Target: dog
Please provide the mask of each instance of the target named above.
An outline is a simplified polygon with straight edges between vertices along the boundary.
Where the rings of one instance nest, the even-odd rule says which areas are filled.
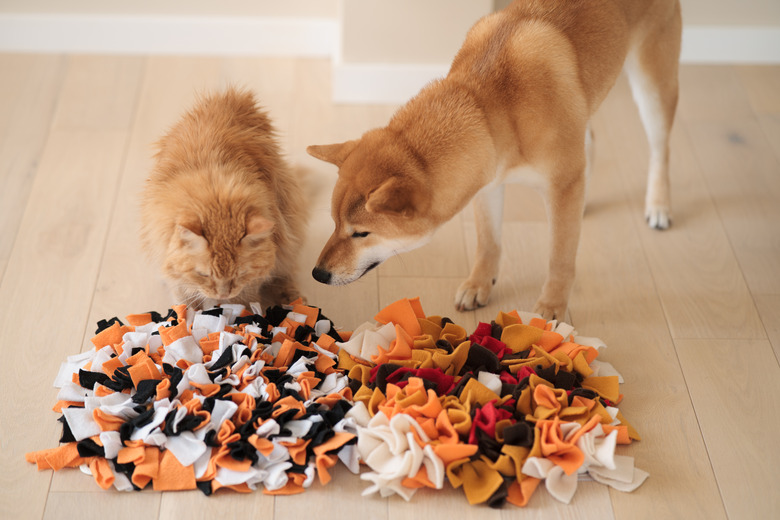
[[[358,139],[337,144],[308,146],[308,154],[338,166],[340,172],[332,196],[332,215],[336,228],[321,253],[311,274],[319,282],[336,286],[353,282],[391,256],[424,245],[441,225],[473,201],[478,241],[472,272],[456,291],[454,306],[461,311],[486,305],[499,271],[504,183],[523,182],[540,190],[545,200],[551,235],[548,272],[534,311],[549,319],[564,317],[574,279],[592,137],[588,122],[625,67],[651,151],[644,213],[650,228],[665,229],[670,226],[669,135],[677,106],[679,57],[682,25],[679,0],[517,0],[503,10],[484,17],[471,28],[446,77],[428,84],[393,116],[386,127],[370,130]]]

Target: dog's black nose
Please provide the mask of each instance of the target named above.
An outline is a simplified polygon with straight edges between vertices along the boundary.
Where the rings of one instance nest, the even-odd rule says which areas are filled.
[[[314,279],[321,283],[325,284],[329,284],[331,279],[331,273],[324,269],[318,268],[320,267],[315,267],[312,271],[312,275]]]

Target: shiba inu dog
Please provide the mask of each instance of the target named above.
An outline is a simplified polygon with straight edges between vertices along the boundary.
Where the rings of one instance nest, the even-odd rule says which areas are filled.
[[[454,295],[456,309],[467,310],[486,304],[497,277],[500,257],[504,182],[523,182],[539,189],[545,199],[551,236],[548,274],[534,310],[549,319],[564,316],[574,278],[591,144],[589,121],[625,66],[651,149],[645,212],[649,227],[663,230],[670,225],[669,136],[677,104],[681,22],[679,0],[518,0],[503,10],[480,19],[469,32],[446,77],[429,84],[394,115],[386,127],[370,130],[358,139],[338,144],[307,147],[308,154],[339,166],[339,176],[331,199],[335,230],[323,249],[312,274],[319,282],[337,285],[354,281],[392,255],[419,247],[428,241],[437,228],[473,201],[479,243],[472,271]]]

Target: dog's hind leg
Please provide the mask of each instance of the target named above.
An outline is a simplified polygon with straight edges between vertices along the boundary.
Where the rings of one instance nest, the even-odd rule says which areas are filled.
[[[493,286],[498,275],[501,252],[501,240],[504,197],[504,184],[499,184],[483,188],[475,197],[473,203],[477,236],[477,248],[475,262],[468,279],[461,284],[457,291],[454,304],[457,310],[461,311],[474,309],[487,304]]]
[[[587,126],[585,137],[585,155],[586,159],[585,174],[585,202],[583,206],[583,212],[585,212],[587,203],[587,193],[588,185],[590,184],[594,162],[594,136],[591,123],[589,122]]]
[[[650,157],[645,204],[645,216],[649,226],[655,229],[667,229],[670,223],[669,137],[677,105],[681,23],[679,3],[674,2],[668,13],[654,17],[642,29],[628,55],[625,67],[650,147]]]

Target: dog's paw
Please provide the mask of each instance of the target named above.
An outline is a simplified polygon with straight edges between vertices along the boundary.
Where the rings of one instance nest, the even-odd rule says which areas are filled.
[[[488,302],[492,288],[492,283],[485,284],[475,283],[467,279],[461,284],[456,293],[454,304],[456,309],[461,312],[468,310],[473,310],[479,307],[485,306]]]
[[[671,224],[670,212],[669,212],[668,208],[657,206],[648,206],[645,211],[646,222],[651,229],[662,230],[668,229]]]
[[[567,308],[567,303],[557,303],[545,302],[540,299],[534,306],[533,312],[541,315],[547,321],[555,319],[564,321]]]

